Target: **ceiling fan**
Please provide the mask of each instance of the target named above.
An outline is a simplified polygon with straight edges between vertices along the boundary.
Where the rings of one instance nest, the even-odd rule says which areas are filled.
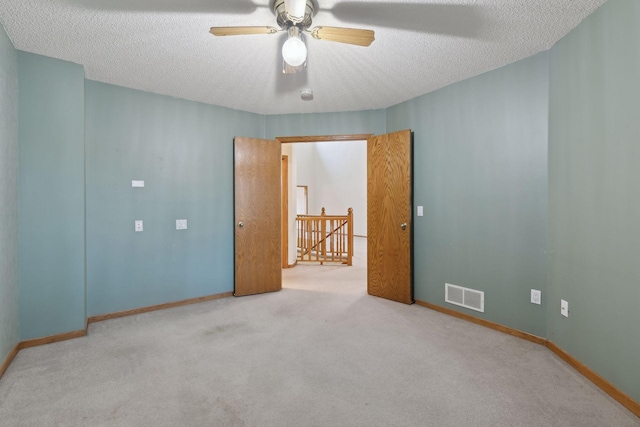
[[[288,32],[288,38],[282,47],[283,63],[283,73],[294,73],[300,71],[306,67],[307,49],[303,39],[303,34],[308,32],[314,39],[330,41],[368,47],[374,40],[374,30],[319,26],[310,29],[313,15],[317,9],[315,0],[272,0],[271,7],[275,15],[278,27],[269,26],[212,27],[209,32],[216,36],[249,35],[256,34],[274,34],[282,32]]]

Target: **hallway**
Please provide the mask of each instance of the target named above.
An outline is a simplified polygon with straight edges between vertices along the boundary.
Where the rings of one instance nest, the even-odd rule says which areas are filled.
[[[367,267],[367,239],[364,237],[354,237],[354,244],[353,265],[349,266],[337,264],[332,264],[320,265],[316,263],[299,263],[294,268],[284,269],[282,278],[283,288],[305,290],[327,291],[330,292],[356,294],[366,294]]]

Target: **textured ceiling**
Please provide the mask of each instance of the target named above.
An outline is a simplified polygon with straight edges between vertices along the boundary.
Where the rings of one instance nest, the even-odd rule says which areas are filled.
[[[385,2],[363,1],[318,0],[319,9],[312,24],[374,29],[376,40],[368,48],[306,38],[309,66],[303,73],[283,75],[280,48],[286,34],[215,37],[207,32],[211,26],[260,25],[278,26],[266,0],[0,0],[0,20],[17,49],[83,64],[88,79],[261,114],[363,110],[385,108],[456,82],[546,50],[605,2],[601,0],[480,0],[416,1],[390,0]],[[314,101],[301,101],[299,91],[305,87],[314,90]]]

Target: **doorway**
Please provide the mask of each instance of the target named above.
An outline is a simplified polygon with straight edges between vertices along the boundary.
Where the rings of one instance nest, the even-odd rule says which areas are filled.
[[[367,288],[368,294],[409,304],[413,302],[412,265],[412,238],[413,232],[412,209],[412,131],[406,130],[378,136],[362,135],[346,135],[323,137],[289,137],[269,140],[241,138],[237,137],[234,150],[236,246],[235,273],[235,295],[245,295],[267,292],[281,288],[281,282],[268,282],[259,274],[263,267],[258,267],[252,260],[268,258],[273,261],[264,262],[269,270],[275,266],[282,272],[282,179],[282,143],[295,142],[350,141],[367,139],[367,218],[376,220],[367,226],[368,247],[367,254]],[[278,172],[275,185],[264,182],[262,170],[270,170],[275,166]],[[238,248],[253,248],[263,247],[263,256],[258,258],[248,257]],[[268,221],[276,239],[261,237],[254,230],[263,229]],[[275,197],[265,197],[273,190],[277,191]],[[274,153],[277,147],[276,158],[267,153]],[[259,201],[263,205],[258,207],[255,201]],[[250,213],[262,212],[257,216]],[[268,176],[276,177],[272,172]],[[287,199],[295,198],[295,194]]]
[[[354,236],[367,237],[367,139],[355,139],[346,141],[341,137],[339,140],[306,141],[302,143],[281,143],[283,156],[288,159],[288,165],[283,165],[282,171],[283,177],[282,199],[289,199],[290,206],[283,205],[283,228],[287,229],[287,240],[282,241],[283,253],[288,253],[288,268],[300,263],[343,263],[351,264],[351,258],[348,254],[352,246],[348,240]],[[319,228],[323,211],[326,216],[334,219],[323,221],[326,229],[334,231],[321,246],[323,250],[310,252],[304,248],[313,248],[316,236],[309,234],[310,227]],[[283,176],[288,173],[288,184]],[[303,255],[299,252],[302,246]],[[298,217],[305,214],[306,218]]]

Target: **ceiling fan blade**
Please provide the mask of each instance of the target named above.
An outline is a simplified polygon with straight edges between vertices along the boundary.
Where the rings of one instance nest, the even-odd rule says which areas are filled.
[[[362,46],[368,46],[375,40],[374,31],[368,30],[348,28],[334,27],[319,26],[312,29],[311,32],[312,37],[321,40],[325,40]]]
[[[210,33],[216,36],[226,36],[241,35],[264,34],[274,34],[282,31],[274,27],[266,26],[240,26],[236,27],[211,27]]]

